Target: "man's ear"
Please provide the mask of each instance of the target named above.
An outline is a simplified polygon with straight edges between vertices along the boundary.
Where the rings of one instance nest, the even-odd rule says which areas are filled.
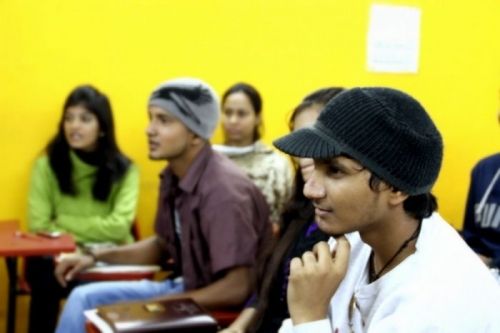
[[[399,190],[393,190],[388,194],[389,196],[389,203],[392,205],[396,206],[402,204],[409,196],[409,195]]]
[[[197,135],[191,132],[190,134],[192,135],[191,145],[195,146],[199,146],[205,142],[206,140],[203,139]]]

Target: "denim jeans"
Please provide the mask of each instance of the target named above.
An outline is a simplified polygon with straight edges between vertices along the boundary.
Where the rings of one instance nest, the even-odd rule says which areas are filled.
[[[144,300],[164,295],[183,292],[184,288],[183,282],[177,280],[167,280],[160,282],[146,280],[138,281],[110,282],[101,282],[89,284],[75,288],[70,295],[65,305],[59,321],[56,333],[85,333],[85,317],[83,313],[86,310],[95,308],[102,305],[106,305],[126,301]]]

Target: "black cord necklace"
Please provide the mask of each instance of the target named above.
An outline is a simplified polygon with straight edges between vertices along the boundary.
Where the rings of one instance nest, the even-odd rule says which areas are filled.
[[[374,253],[372,249],[369,260],[369,281],[372,282],[378,279],[382,274],[396,258],[409,244],[412,241],[418,238],[420,231],[422,222],[419,222],[418,226],[410,237],[404,241],[400,247],[395,253],[387,262],[378,273],[375,273],[374,264]]]

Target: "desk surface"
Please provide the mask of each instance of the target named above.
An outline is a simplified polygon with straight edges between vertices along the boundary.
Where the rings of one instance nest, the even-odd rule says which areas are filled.
[[[72,236],[65,234],[53,239],[26,233],[18,233],[18,223],[15,221],[8,221],[0,223],[0,256],[27,256],[50,255],[57,254],[61,252],[70,252],[76,250],[76,245]]]

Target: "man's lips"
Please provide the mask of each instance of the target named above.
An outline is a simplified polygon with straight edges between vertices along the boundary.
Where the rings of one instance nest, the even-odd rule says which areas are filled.
[[[148,141],[148,145],[150,149],[154,149],[158,147],[159,145],[159,143],[152,141]]]
[[[316,205],[314,205],[315,209],[315,214],[320,217],[327,215],[333,211],[332,209],[327,209],[324,207],[320,207]]]

